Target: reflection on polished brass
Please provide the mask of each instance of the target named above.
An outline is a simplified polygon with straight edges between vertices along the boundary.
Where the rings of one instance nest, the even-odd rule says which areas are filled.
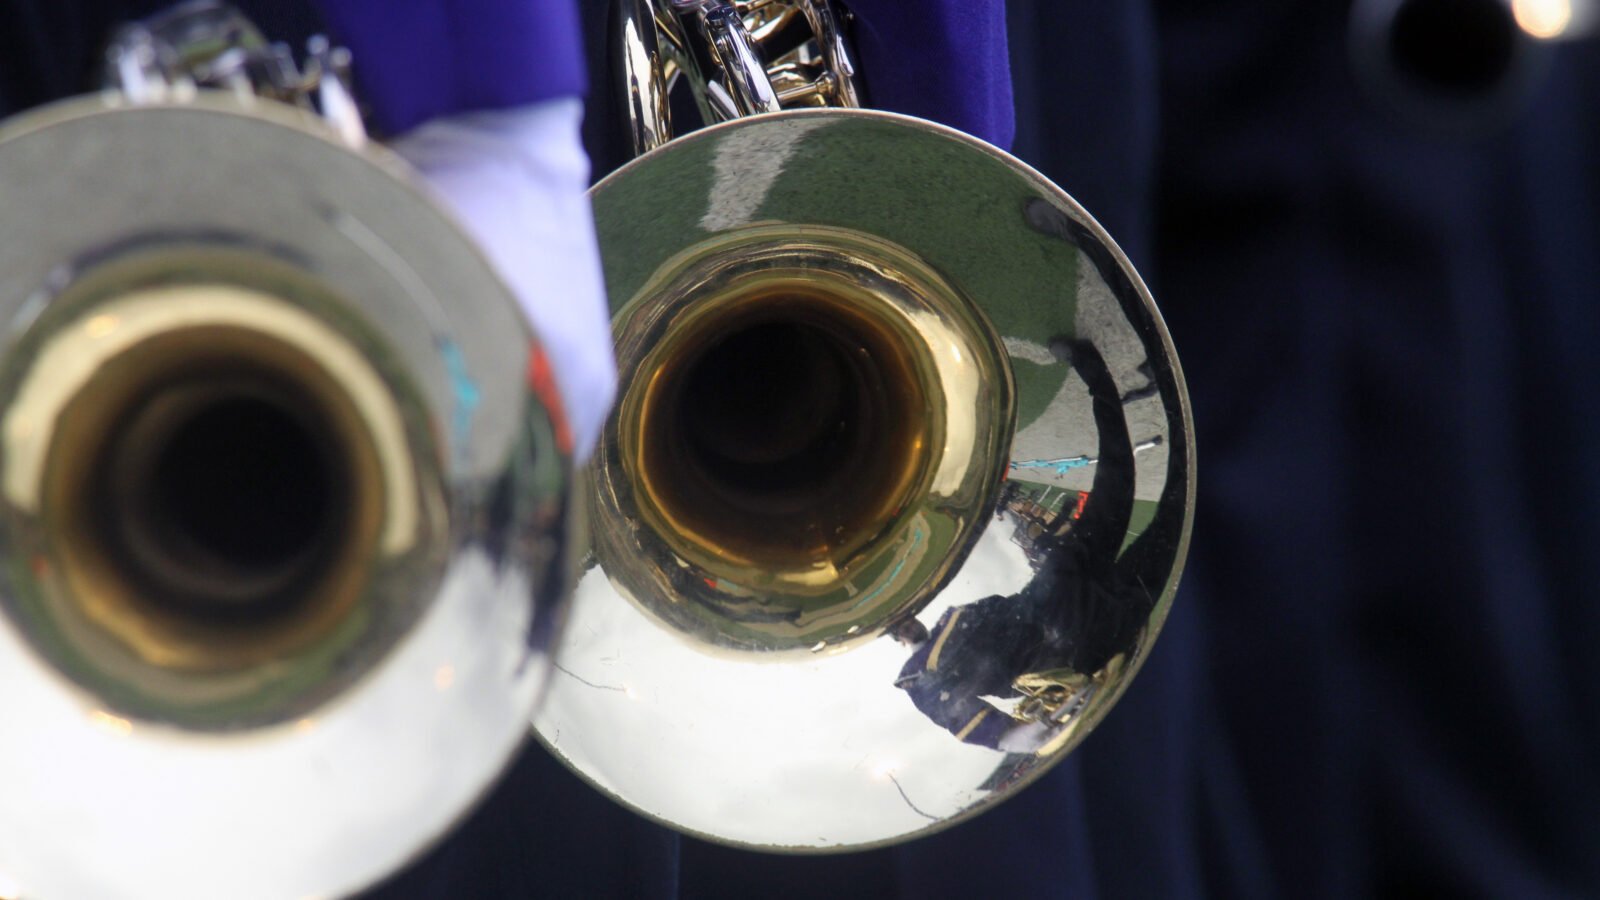
[[[927,601],[965,550],[1001,478],[1014,415],[1010,371],[989,324],[971,302],[908,252],[880,239],[842,229],[759,227],[694,248],[676,258],[617,315],[618,353],[624,380],[617,408],[597,454],[600,488],[597,548],[602,565],[654,614],[710,648],[816,650],[871,638]]]
[[[1171,605],[1187,546],[1194,493],[1191,427],[1182,376],[1158,311],[1125,256],[1071,197],[1005,152],[932,122],[849,107],[852,70],[825,0],[628,0],[616,16],[630,126],[641,155],[591,190],[621,370],[621,398],[597,450],[594,566],[580,579],[558,671],[535,727],[555,754],[606,794],[650,817],[700,837],[773,852],[825,852],[891,844],[971,818],[1027,785],[1077,746],[1117,701],[1147,657]],[[664,101],[674,77],[693,88],[708,127],[676,137]]]
[[[191,3],[126,32],[109,55],[117,87],[0,121],[0,670],[0,893],[33,897],[278,899],[356,895],[412,859],[469,809],[526,739],[528,720],[550,676],[576,552],[570,445],[548,359],[513,296],[475,245],[395,156],[364,142],[325,41],[304,68],[284,49],[255,42],[236,15],[211,3]]]
[[[293,346],[248,328],[201,325],[154,336],[106,361],[61,411],[55,439],[64,450],[51,456],[42,493],[45,526],[56,533],[66,589],[61,597],[151,665],[195,671],[242,668],[279,657],[322,636],[348,613],[362,589],[362,558],[372,553],[382,507],[375,451],[337,385]],[[256,480],[303,508],[282,511],[269,531],[265,521],[235,529],[204,526],[253,519],[272,498],[247,483]],[[214,477],[195,485],[205,472],[239,464],[278,467],[288,461],[301,471],[240,471],[234,485]],[[236,445],[257,430],[277,447]],[[206,450],[235,453],[238,460],[201,457]],[[215,300],[219,289],[207,286],[197,301]],[[251,421],[280,425],[270,431],[250,427]]]
[[[1065,721],[1084,706],[1093,683],[1089,675],[1068,668],[1020,675],[1013,682],[1014,689],[1026,697],[1010,715],[1019,722],[1033,722],[1045,719],[1057,722]]]
[[[440,531],[438,489],[415,480],[421,435],[407,432],[402,400],[354,337],[317,312],[319,288],[287,267],[228,253],[170,251],[121,259],[81,278],[35,323],[0,377],[0,480],[18,534],[35,561],[32,597],[12,598],[40,620],[41,649],[91,686],[114,684],[127,712],[199,724],[225,698],[228,725],[287,716],[343,684],[343,679],[319,681],[314,696],[279,697],[249,711],[238,705],[307,654],[341,657],[352,675],[416,609],[375,609],[368,596],[379,559],[403,558],[427,534]]]
[[[671,95],[681,82],[687,86],[705,125],[756,113],[805,108],[852,108],[860,106],[854,68],[838,19],[828,4],[811,0],[702,0],[691,5],[670,0],[616,0],[613,50],[621,68],[622,95],[635,154],[643,154],[690,130],[673,125]]]

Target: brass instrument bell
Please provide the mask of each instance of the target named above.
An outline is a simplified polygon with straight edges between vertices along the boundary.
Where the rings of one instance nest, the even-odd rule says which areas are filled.
[[[335,49],[319,42],[304,68],[225,7],[192,3],[125,31],[111,49],[112,89],[28,112],[0,125],[0,546],[0,895],[34,897],[299,897],[354,893],[397,869],[444,833],[514,755],[546,676],[554,624],[567,591],[570,465],[555,394],[534,377],[542,353],[511,296],[467,237],[422,191],[399,158],[363,142]]]
[[[643,814],[698,836],[757,849],[812,852],[878,845],[927,833],[991,807],[1062,759],[1110,708],[1146,657],[1170,605],[1189,539],[1194,463],[1188,401],[1172,345],[1148,291],[1112,240],[1071,198],[1024,164],[982,141],[927,121],[859,109],[838,19],[825,2],[621,2],[617,48],[638,156],[592,189],[621,371],[620,397],[594,458],[593,538],[537,733],[557,756],[604,792]],[[672,138],[673,83],[689,84],[710,127]]]

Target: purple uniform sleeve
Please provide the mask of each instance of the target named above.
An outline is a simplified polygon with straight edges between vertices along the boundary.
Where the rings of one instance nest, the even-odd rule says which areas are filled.
[[[844,0],[856,17],[853,34],[859,71],[866,85],[866,102],[873,107],[913,115],[947,124],[1007,149],[1013,140],[1015,124],[1003,0]]]
[[[440,115],[465,112],[510,109],[558,97],[584,94],[585,74],[575,0],[317,0],[335,37],[354,53],[357,82],[380,131],[395,135]]]

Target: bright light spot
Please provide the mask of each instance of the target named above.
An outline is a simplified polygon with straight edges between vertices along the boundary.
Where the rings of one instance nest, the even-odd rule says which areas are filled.
[[[434,678],[434,683],[437,689],[441,691],[447,690],[453,684],[455,676],[453,666],[449,665],[442,665],[435,671]]]
[[[310,717],[297,720],[294,727],[296,731],[303,734],[311,732],[315,730],[317,724],[315,719]]]
[[[885,781],[891,779],[900,766],[899,761],[891,759],[884,759],[878,761],[871,771],[872,777],[879,781]]]
[[[90,713],[90,720],[95,726],[108,733],[120,737],[129,735],[133,728],[132,724],[129,720],[98,710]]]
[[[631,700],[637,700],[638,698],[637,694],[633,686],[629,684],[623,684],[623,693]]]
[[[115,331],[119,322],[115,315],[103,314],[92,317],[86,324],[85,329],[89,336],[96,339],[105,337]]]
[[[0,900],[21,900],[22,893],[20,885],[4,873],[0,871]]]
[[[1519,26],[1532,37],[1539,39],[1553,39],[1562,35],[1571,23],[1573,17],[1572,0],[1513,0],[1513,14]]]

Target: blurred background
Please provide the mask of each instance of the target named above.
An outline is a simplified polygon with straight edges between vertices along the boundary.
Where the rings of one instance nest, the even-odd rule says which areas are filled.
[[[1120,710],[1078,758],[1095,875],[1101,896],[1594,896],[1600,893],[1600,671],[1596,667],[1597,529],[1597,276],[1600,50],[1590,35],[1594,9],[1581,3],[1483,0],[1009,3],[1018,118],[1016,150],[1077,196],[1113,233],[1151,283],[1179,349],[1195,404],[1200,493],[1189,569],[1162,646]]]

